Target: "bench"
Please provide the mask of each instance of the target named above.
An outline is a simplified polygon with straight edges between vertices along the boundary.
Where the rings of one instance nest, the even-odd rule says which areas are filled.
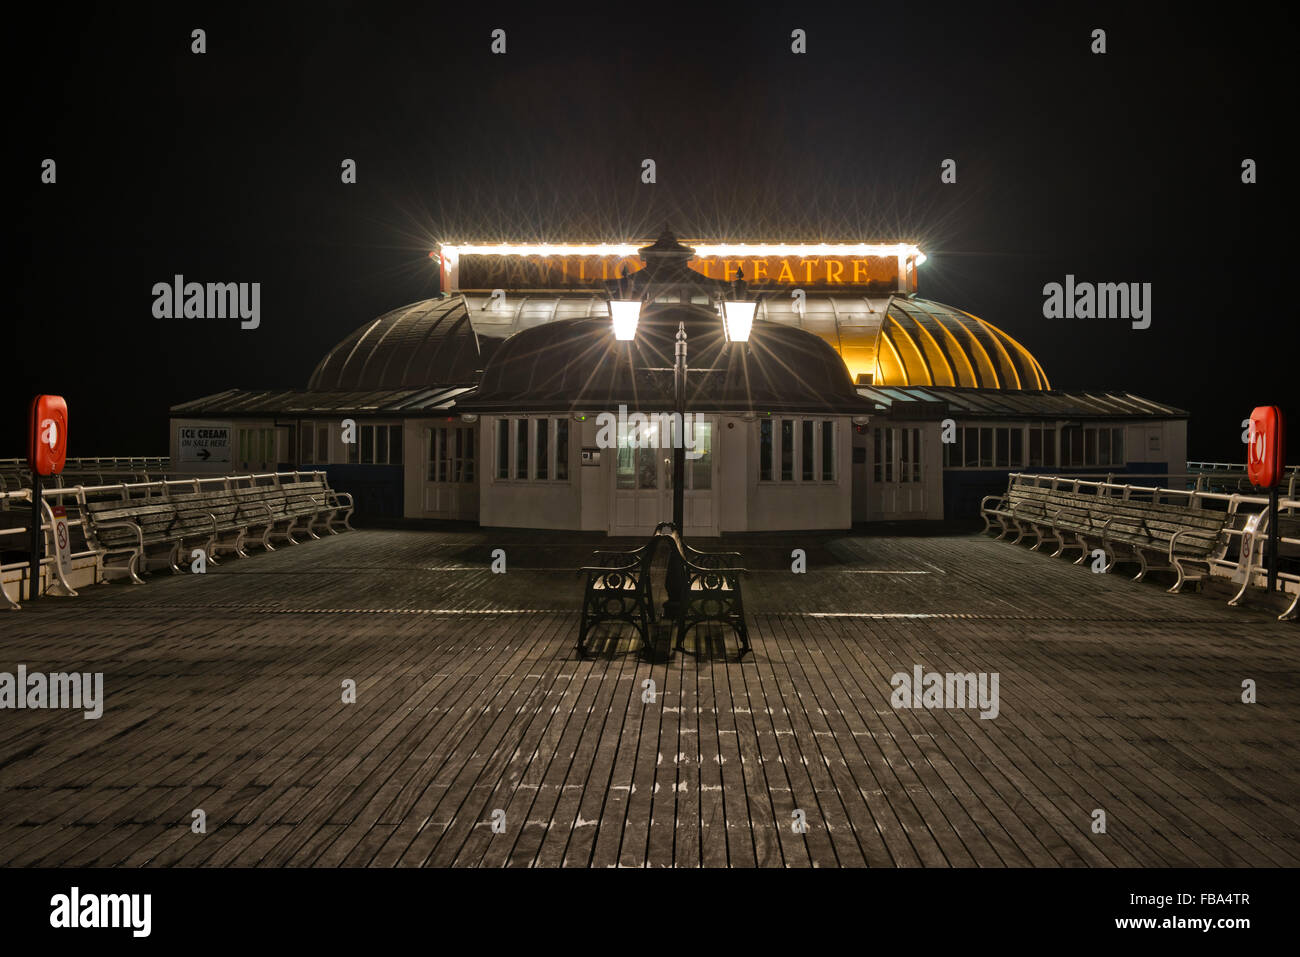
[[[1049,541],[1058,543],[1053,557],[1073,548],[1081,552],[1074,564],[1081,564],[1097,546],[1107,555],[1106,572],[1119,563],[1136,563],[1140,569],[1133,580],[1141,581],[1150,570],[1171,570],[1178,578],[1170,591],[1177,592],[1188,582],[1203,580],[1216,554],[1221,557],[1229,545],[1224,530],[1229,518],[1228,513],[1182,505],[1057,489],[1019,481],[1013,475],[1006,493],[991,507],[987,498],[982,506],[987,530],[992,530],[991,517],[1003,527],[999,539],[1017,530],[1016,543],[1028,535],[1036,536],[1035,551]],[[1196,565],[1206,566],[1204,571],[1193,570]]]
[[[639,548],[621,551],[599,550],[592,553],[593,564],[579,569],[586,577],[577,654],[581,658],[586,656],[586,640],[591,627],[604,622],[619,621],[630,624],[638,630],[646,650],[651,646],[649,628],[655,620],[651,579],[652,564],[658,540],[656,536]]]
[[[1265,511],[1250,515],[1242,528],[1241,543],[1232,580],[1240,582],[1240,588],[1228,604],[1235,606],[1241,605],[1247,597],[1251,585],[1266,588],[1268,578],[1267,545],[1271,515]],[[1279,538],[1277,583],[1282,592],[1293,591],[1294,596],[1288,607],[1278,616],[1279,620],[1295,620],[1300,602],[1300,574],[1295,569],[1296,561],[1300,556],[1300,515],[1295,512],[1293,499],[1291,509],[1281,511],[1278,516],[1278,528]],[[1233,563],[1224,562],[1229,568]]]
[[[317,529],[337,535],[337,524],[350,529],[351,499],[346,493],[337,493],[321,481],[294,482],[275,485],[200,490],[196,480],[193,491],[174,491],[168,483],[122,488],[123,497],[85,500],[82,504],[88,523],[88,535],[102,554],[104,578],[124,577],[141,584],[138,572],[147,571],[158,557],[176,574],[189,548],[202,548],[212,563],[219,563],[219,552],[228,551],[247,558],[245,547],[251,531],[265,550],[274,550],[272,538],[298,544],[295,532],[318,538]],[[111,564],[108,559],[114,555],[127,558],[124,564]],[[129,497],[134,490],[144,492],[143,497]]]
[[[678,530],[670,523],[662,523],[656,530],[656,537],[667,537],[672,541],[678,560],[670,565],[670,573],[676,569],[676,649],[684,651],[683,643],[686,632],[702,623],[713,622],[729,626],[737,635],[741,644],[740,658],[751,650],[744,611],[741,577],[745,572],[738,552],[706,552],[695,549],[684,543]]]

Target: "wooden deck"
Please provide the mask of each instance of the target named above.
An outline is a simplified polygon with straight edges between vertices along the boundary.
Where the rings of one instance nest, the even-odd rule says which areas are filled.
[[[48,599],[0,617],[0,671],[104,671],[106,710],[97,722],[72,711],[0,711],[0,865],[524,866],[1115,866],[1300,864],[1300,693],[1295,626],[1200,595],[1176,595],[978,536],[773,535],[730,539],[753,570],[746,583],[754,654],[737,663],[734,638],[702,633],[699,654],[667,657],[668,635],[649,658],[630,640],[610,640],[593,660],[574,656],[581,585],[575,570],[601,538],[578,533],[361,531],[222,564],[202,576],[154,576],[147,586],[105,585],[70,600]],[[983,721],[974,710],[894,710],[889,676],[918,664],[928,671],[999,673],[1000,715]],[[507,550],[507,574],[488,573],[491,549]],[[807,550],[808,574],[790,573],[790,550]],[[1243,679],[1257,682],[1258,704],[1240,702]],[[356,680],[357,704],[341,704],[342,680]],[[192,810],[206,812],[207,834],[191,832]],[[1106,812],[1106,833],[1092,833],[1093,809]],[[793,831],[794,812],[803,811],[807,833]],[[642,701],[647,678],[655,683],[655,702]]]

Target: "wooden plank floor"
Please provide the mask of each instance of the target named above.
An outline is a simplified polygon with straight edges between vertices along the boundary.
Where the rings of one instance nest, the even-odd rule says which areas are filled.
[[[594,658],[574,656],[581,585],[576,569],[603,537],[576,533],[384,530],[351,533],[222,564],[203,576],[154,576],[146,586],[98,586],[71,600],[47,599],[0,617],[0,670],[104,672],[105,715],[94,721],[68,710],[0,710],[0,865],[480,866],[713,867],[1300,865],[1300,694],[1295,625],[1278,623],[1265,608],[1228,609],[1221,595],[1167,595],[1156,582],[1138,584],[977,535],[794,534],[740,536],[715,544],[745,553],[753,655],[737,662],[735,638],[711,629],[696,634],[693,654],[668,655],[669,635],[661,629],[649,656],[616,630],[598,639]],[[928,671],[998,673],[1000,714],[989,721],[973,710],[894,710],[889,677],[917,665]],[[808,573],[791,573],[791,549],[807,551]],[[489,572],[493,548],[506,549],[507,573]],[[356,681],[356,704],[341,703],[343,680]],[[1245,679],[1257,684],[1258,703],[1241,703]],[[192,833],[193,810],[205,811],[207,833]],[[1093,811],[1105,811],[1106,832],[1093,833]]]

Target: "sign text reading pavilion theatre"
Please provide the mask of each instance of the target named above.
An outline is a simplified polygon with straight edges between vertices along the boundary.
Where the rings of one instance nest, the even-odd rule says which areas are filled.
[[[741,277],[752,284],[825,291],[856,288],[864,292],[905,293],[916,290],[916,268],[925,258],[914,246],[900,244],[698,244],[687,266],[704,277],[728,282]],[[560,290],[593,288],[643,267],[636,246],[587,244],[577,245],[447,245],[440,247],[430,255],[440,262],[442,289],[447,292],[500,289]]]

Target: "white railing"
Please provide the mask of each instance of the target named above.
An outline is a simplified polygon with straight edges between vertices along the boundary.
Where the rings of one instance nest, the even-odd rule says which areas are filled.
[[[85,480],[93,479],[98,484],[104,484],[106,478],[133,481],[147,481],[165,478],[171,470],[170,458],[165,456],[142,456],[138,457],[90,457],[68,458],[61,474],[43,479],[42,484],[56,487],[79,484],[85,484]],[[31,476],[25,459],[0,459],[0,491],[31,487]]]

